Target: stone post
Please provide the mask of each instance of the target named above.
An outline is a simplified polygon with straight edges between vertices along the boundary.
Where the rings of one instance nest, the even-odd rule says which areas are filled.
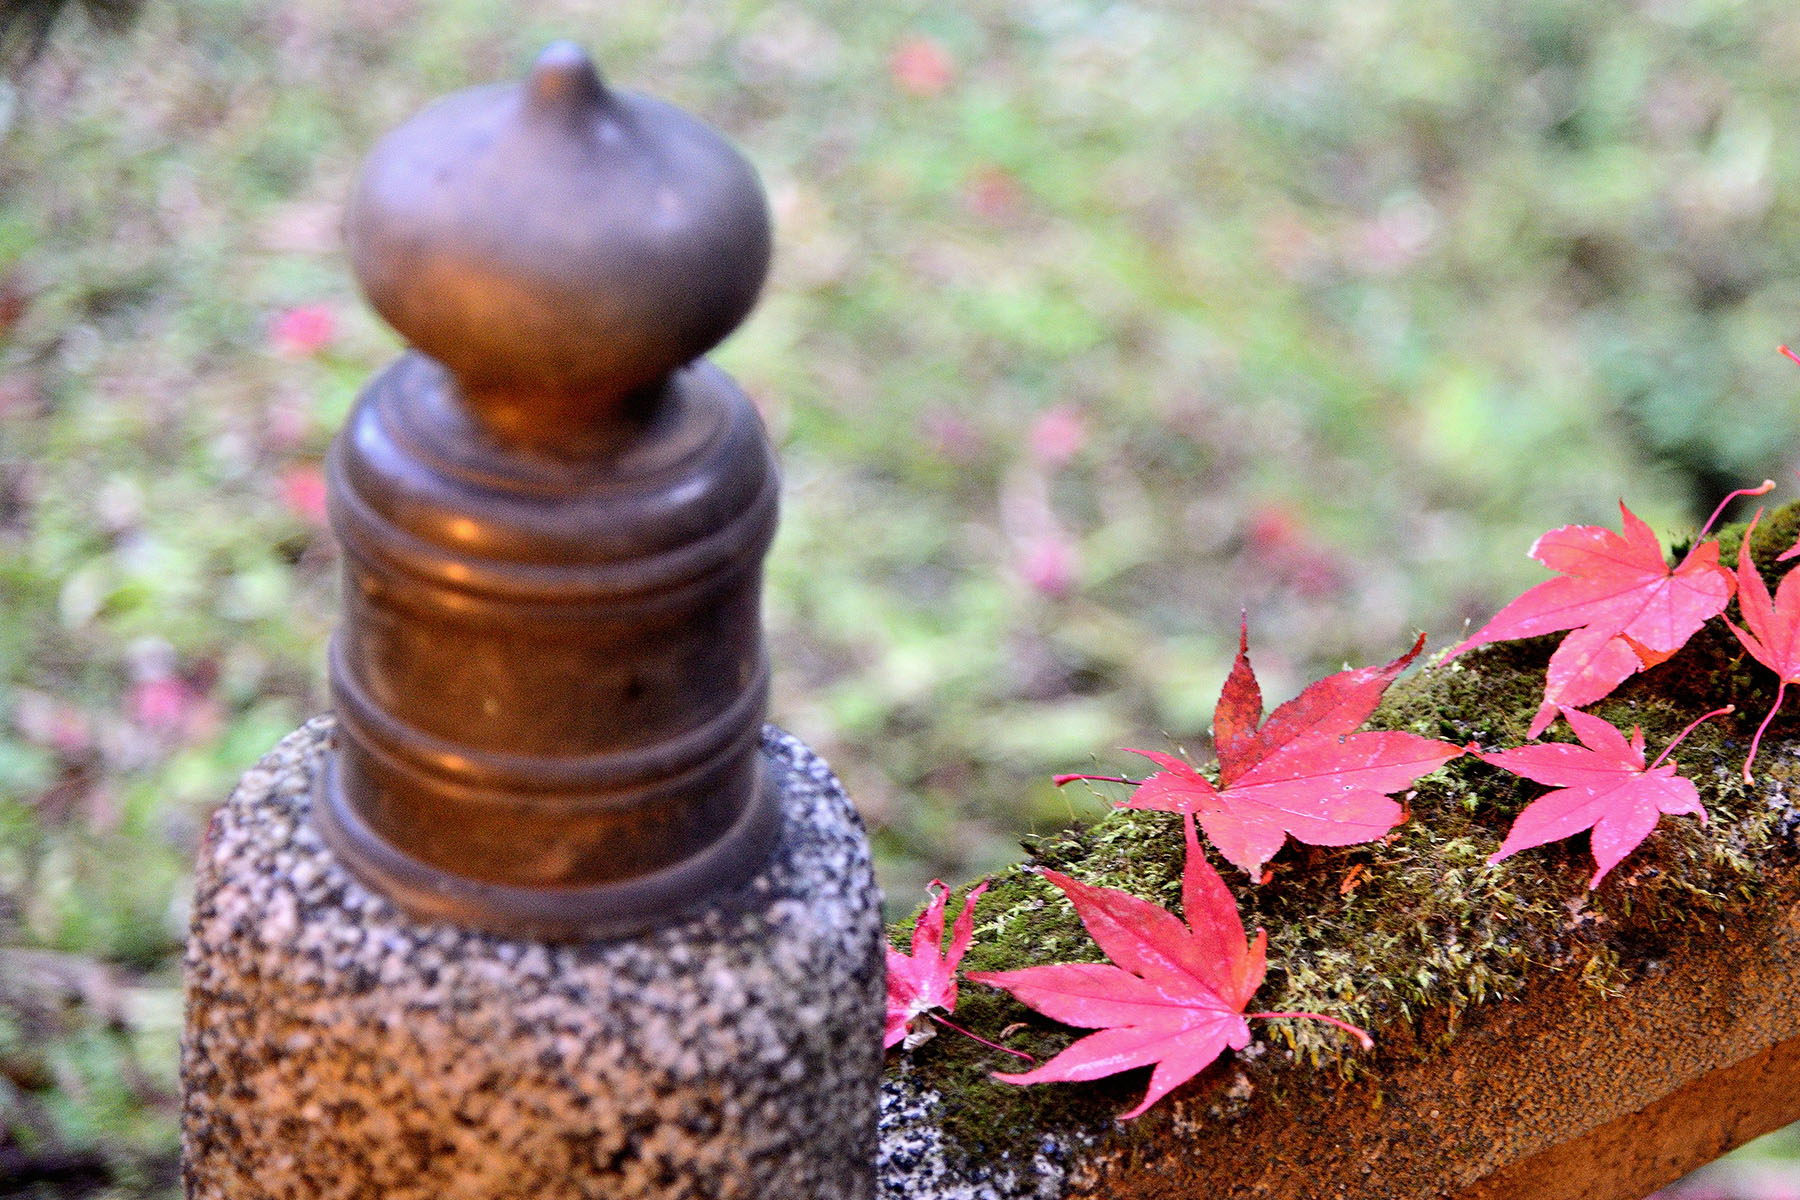
[[[773,460],[752,405],[727,377],[701,359],[754,305],[770,256],[767,208],[750,167],[713,131],[664,104],[605,86],[578,48],[554,44],[524,82],[453,94],[389,135],[366,162],[345,226],[357,276],[375,307],[414,346],[365,390],[328,463],[332,526],[345,551],[345,615],[330,654],[335,716],[310,721],[250,771],[211,825],[202,856],[186,968],[184,1179],[196,1200],[526,1198],[849,1200],[872,1196],[883,990],[879,903],[861,824],[828,767],[792,738],[762,725],[768,674],[759,621],[761,562],[776,520]]]

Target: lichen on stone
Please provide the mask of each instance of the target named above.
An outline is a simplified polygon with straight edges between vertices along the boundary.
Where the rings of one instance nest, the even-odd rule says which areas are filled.
[[[1374,1057],[1318,1022],[1258,1021],[1256,1045],[1224,1059],[1173,1098],[1206,1096],[1209,1118],[1227,1120],[1246,1094],[1274,1104],[1317,1069],[1346,1080],[1394,1059],[1438,1054],[1451,1044],[1467,1008],[1515,998],[1544,972],[1571,973],[1600,1001],[1714,928],[1724,913],[1756,907],[1772,867],[1793,865],[1800,852],[1799,761],[1786,712],[1771,727],[1751,786],[1742,783],[1743,756],[1776,691],[1773,675],[1748,657],[1722,621],[1713,620],[1670,661],[1636,676],[1591,710],[1624,729],[1643,727],[1652,759],[1691,719],[1729,703],[1736,712],[1700,725],[1671,757],[1699,789],[1710,820],[1665,816],[1650,837],[1590,893],[1591,857],[1585,834],[1486,865],[1516,814],[1544,789],[1466,755],[1444,766],[1404,795],[1411,817],[1379,843],[1333,849],[1290,843],[1272,863],[1274,878],[1261,886],[1226,868],[1247,927],[1268,930],[1270,970],[1254,1008],[1327,1013],[1369,1028],[1380,1044]],[[1120,809],[1091,825],[1024,842],[1029,860],[996,876],[980,907],[965,972],[1102,958],[1067,902],[1033,868],[1049,866],[1091,883],[1127,890],[1179,912],[1183,845],[1177,816]],[[1045,1131],[1098,1133],[1143,1093],[1146,1071],[1091,1083],[1015,1087],[991,1079],[1003,1056],[962,1037],[947,1036],[887,1061],[887,1070],[943,1097],[936,1121],[973,1159],[1022,1161],[1036,1151]],[[1545,664],[1561,635],[1483,647],[1447,664],[1439,661],[1397,682],[1368,724],[1492,750],[1522,744],[1542,694]],[[1040,1058],[1055,1053],[1078,1035],[993,989],[964,984],[956,1021]],[[1772,589],[1788,566],[1774,561],[1800,535],[1800,504],[1771,513],[1756,529],[1753,553]],[[1110,1131],[1125,1153],[1162,1118],[1157,1111]],[[1734,567],[1743,525],[1720,532],[1722,562]],[[896,945],[907,945],[910,920],[889,931]],[[1573,740],[1562,721],[1546,737]]]

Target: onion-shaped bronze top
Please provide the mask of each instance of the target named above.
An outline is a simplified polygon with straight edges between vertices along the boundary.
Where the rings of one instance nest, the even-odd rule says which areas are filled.
[[[328,494],[333,530],[345,550],[344,614],[329,661],[339,743],[314,811],[321,831],[353,872],[415,913],[509,932],[558,937],[619,936],[676,918],[746,882],[777,842],[780,816],[757,753],[769,678],[759,619],[761,563],[775,526],[777,485],[772,456],[753,405],[721,371],[696,359],[730,332],[754,304],[771,254],[767,208],[752,168],[715,132],[660,102],[606,88],[581,50],[561,42],[543,52],[526,82],[452,94],[394,131],[371,152],[345,222],[354,268],[374,307],[415,347],[369,385],[329,455]]]
[[[655,99],[607,88],[580,47],[561,41],[542,51],[527,81],[459,91],[389,133],[368,156],[345,226],[353,268],[372,304],[410,343],[449,368],[476,417],[502,436],[524,441],[604,422],[624,410],[627,398],[717,345],[751,310],[767,272],[771,248],[768,208],[754,172],[737,152],[705,124]]]

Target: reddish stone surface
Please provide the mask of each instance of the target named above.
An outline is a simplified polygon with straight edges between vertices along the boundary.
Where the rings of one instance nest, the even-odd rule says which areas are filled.
[[[1457,1200],[1557,1200],[1580,1197],[1639,1197],[1752,1139],[1800,1118],[1800,1038],[1792,1038],[1742,1063],[1707,1074],[1640,1111],[1622,1116],[1576,1139],[1498,1171],[1459,1196]]]
[[[1783,867],[1759,901],[1716,919],[1713,931],[1668,952],[1648,951],[1620,959],[1628,978],[1614,995],[1602,995],[1569,972],[1540,979],[1522,996],[1468,1010],[1455,1033],[1409,1046],[1389,1044],[1364,1077],[1344,1085],[1325,1073],[1263,1075],[1252,1099],[1228,1118],[1170,1123],[1147,1143],[1101,1142],[1074,1164],[1066,1195],[1124,1200],[1239,1197],[1368,1200],[1450,1196],[1468,1200],[1634,1200],[1743,1142],[1800,1117],[1800,875]]]

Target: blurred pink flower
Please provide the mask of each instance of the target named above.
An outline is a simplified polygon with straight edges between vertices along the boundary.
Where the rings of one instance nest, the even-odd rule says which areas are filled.
[[[314,463],[290,467],[283,475],[281,481],[281,499],[291,513],[315,527],[324,528],[328,524],[325,482],[321,468]]]
[[[28,741],[54,749],[64,759],[70,760],[82,758],[93,745],[92,723],[84,711],[43,693],[21,690],[17,695],[12,716],[12,724]]]
[[[127,714],[133,723],[150,732],[172,736],[189,743],[205,740],[219,729],[223,717],[217,705],[186,680],[175,674],[142,679],[132,684],[126,699]]]
[[[267,411],[264,444],[273,451],[291,451],[301,444],[314,427],[307,403],[285,397],[272,403]]]
[[[977,461],[984,452],[982,436],[978,428],[960,414],[948,408],[931,408],[917,418],[920,436],[936,455],[956,464],[968,464]]]
[[[1365,275],[1390,276],[1403,271],[1426,253],[1436,232],[1437,222],[1435,211],[1421,200],[1389,207],[1377,216],[1361,223],[1354,229],[1349,253],[1354,267]]]
[[[27,418],[35,415],[43,408],[43,394],[34,379],[22,371],[0,378],[0,419],[12,417]]]
[[[1307,596],[1316,597],[1334,594],[1345,588],[1347,572],[1340,557],[1313,539],[1307,531],[1301,516],[1283,505],[1271,503],[1255,509],[1250,516],[1246,534],[1246,548],[1249,558],[1284,584]]]
[[[1037,417],[1030,427],[1028,438],[1032,454],[1046,466],[1054,468],[1064,466],[1079,453],[1085,444],[1087,433],[1086,423],[1080,412],[1071,406],[1063,405],[1051,409]]]
[[[977,168],[966,182],[963,195],[965,205],[976,215],[993,222],[1006,222],[1016,217],[1024,205],[1025,191],[1014,176],[1002,168],[989,164]]]
[[[309,304],[288,309],[279,314],[271,324],[269,332],[270,343],[277,353],[289,358],[302,358],[316,355],[330,344],[336,337],[336,317],[333,309],[323,304]]]
[[[166,729],[178,725],[183,719],[187,710],[197,698],[190,687],[177,676],[165,676],[139,681],[133,685],[128,695],[127,704],[130,717],[137,724],[154,729]]]
[[[1303,534],[1300,521],[1291,510],[1277,504],[1266,504],[1252,511],[1247,531],[1248,546],[1253,556],[1265,562],[1304,552]]]
[[[1286,212],[1277,212],[1263,219],[1258,225],[1257,235],[1264,260],[1272,270],[1289,280],[1298,281],[1315,273],[1326,262],[1327,244],[1297,216]]]
[[[1074,585],[1079,563],[1078,551],[1071,541],[1060,535],[1049,535],[1034,539],[1023,546],[1017,565],[1020,576],[1033,590],[1049,598],[1060,598],[1068,594]]]
[[[889,61],[890,77],[901,90],[913,96],[924,98],[939,95],[947,89],[954,77],[955,67],[947,52],[939,42],[923,36],[914,36],[902,40],[895,49]]]

